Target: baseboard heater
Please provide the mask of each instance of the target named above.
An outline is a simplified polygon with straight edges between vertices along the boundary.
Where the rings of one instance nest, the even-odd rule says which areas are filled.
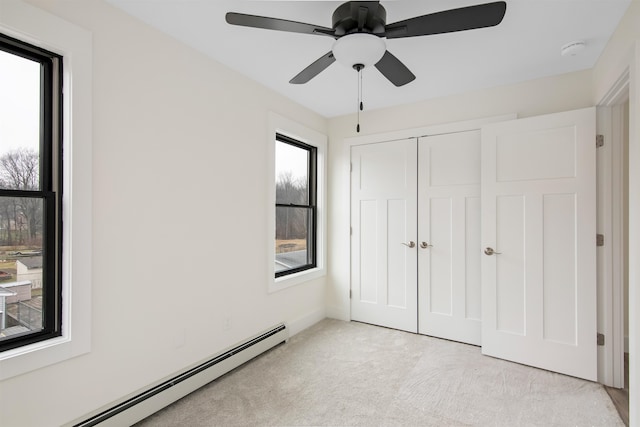
[[[102,427],[131,425],[145,418],[205,385],[237,367],[288,339],[288,330],[284,324],[279,324],[273,328],[257,335],[185,370],[172,377],[161,382],[118,403],[109,405],[108,409],[103,409],[79,422],[68,424],[76,427],[89,427],[98,425]]]

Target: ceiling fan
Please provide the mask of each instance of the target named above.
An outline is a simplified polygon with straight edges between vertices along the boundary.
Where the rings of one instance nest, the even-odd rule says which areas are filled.
[[[276,18],[230,12],[226,14],[226,20],[229,24],[250,27],[331,37],[336,39],[331,51],[322,56],[289,81],[293,84],[305,84],[337,60],[355,69],[359,72],[365,67],[373,65],[391,82],[396,86],[402,86],[414,80],[415,76],[404,64],[386,49],[385,38],[390,39],[438,34],[490,27],[497,25],[502,21],[506,11],[506,1],[500,1],[454,9],[423,15],[386,25],[386,9],[377,1],[349,1],[339,6],[332,15],[332,28]]]

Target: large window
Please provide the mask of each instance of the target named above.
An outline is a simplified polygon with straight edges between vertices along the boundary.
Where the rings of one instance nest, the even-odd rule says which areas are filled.
[[[61,111],[62,95],[62,58],[56,54],[0,34],[0,344],[1,352],[58,336],[62,334],[61,259],[61,196],[60,185],[61,157],[60,143],[62,131]]]
[[[280,277],[316,267],[316,237],[317,211],[316,207],[317,189],[317,152],[315,147],[280,134],[276,134],[275,157],[276,200],[275,253],[275,276]]]
[[[85,354],[91,350],[92,311],[92,144],[92,37],[91,32],[20,0],[0,1],[2,12],[0,16],[0,33],[6,36],[0,49],[4,59],[18,57],[39,64],[40,83],[33,86],[43,109],[47,109],[47,76],[50,69],[53,73],[51,84],[52,114],[39,114],[35,125],[29,128],[37,132],[38,174],[39,190],[12,190],[25,192],[19,195],[4,187],[0,197],[39,198],[44,205],[43,224],[34,226],[36,233],[32,243],[42,234],[42,290],[33,292],[32,299],[41,296],[43,324],[33,330],[4,338],[0,343],[0,381],[20,375]],[[17,122],[8,125],[26,98],[9,102],[10,114],[5,114],[5,99],[17,83],[3,63],[0,67],[0,129],[14,128]],[[37,261],[38,249],[33,246],[24,250],[11,251],[17,274],[21,274],[29,259]],[[32,289],[38,287],[38,267],[32,263],[25,267],[31,275]],[[26,217],[16,221],[12,212],[11,228],[25,233]],[[57,201],[52,211],[59,217],[53,220],[55,229],[49,228],[52,198]],[[46,121],[48,116],[51,120],[51,142],[46,142]],[[0,151],[5,152],[8,142],[7,137],[0,135]],[[9,261],[9,253],[3,253],[0,260]],[[60,98],[61,86],[64,86],[64,96]],[[4,232],[4,225],[0,223],[0,235]],[[48,238],[55,233],[55,242]],[[15,242],[16,238],[14,230],[11,236]],[[11,89],[5,88],[7,79]],[[54,308],[48,309],[46,304],[52,304]],[[19,294],[14,289],[8,292]]]
[[[265,182],[269,207],[265,215],[266,220],[268,268],[268,292],[277,292],[287,288],[315,281],[326,274],[326,233],[327,229],[326,186],[327,137],[318,131],[270,111],[268,119],[268,130],[266,136],[268,178]]]

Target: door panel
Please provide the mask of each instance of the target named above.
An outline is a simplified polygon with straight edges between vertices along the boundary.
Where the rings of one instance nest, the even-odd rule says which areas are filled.
[[[481,321],[481,257],[479,253],[481,245],[480,197],[465,197],[465,260],[466,264],[465,271],[465,318],[476,321]]]
[[[418,249],[419,323],[419,333],[479,345],[481,338],[480,231],[480,131],[468,131],[420,138],[418,145],[419,169],[418,186],[419,240],[432,246]]]
[[[387,201],[387,231],[389,244],[387,249],[388,261],[388,277],[394,279],[387,282],[387,302],[388,306],[401,309],[407,309],[407,302],[408,286],[415,287],[415,284],[407,284],[407,277],[408,275],[406,262],[408,257],[413,257],[413,251],[407,251],[406,246],[393,242],[406,242],[411,240],[410,236],[406,236],[407,226],[407,215],[414,217],[413,213],[409,214],[406,209],[407,201],[403,199],[397,200],[392,199]]]
[[[576,300],[577,292],[576,271],[577,263],[575,243],[576,216],[576,199],[575,194],[556,194],[543,196],[543,339],[576,346],[577,340],[576,333]]]
[[[360,253],[360,267],[359,271],[361,280],[358,282],[359,288],[359,298],[364,302],[375,304],[378,302],[378,276],[376,273],[377,260],[375,251],[368,251],[364,253]],[[360,246],[364,248],[377,248],[379,243],[377,229],[378,202],[375,200],[360,200],[359,223],[359,236]]]
[[[596,381],[596,369],[595,172],[595,109],[587,109],[488,125],[482,129],[482,247],[494,248],[496,255],[482,255],[482,345],[484,354]]]
[[[417,233],[417,184],[416,139],[405,140],[357,146],[351,148],[352,171],[351,180],[351,258],[352,319],[379,325],[413,332],[417,332],[417,249],[415,245]],[[414,241],[414,247],[406,246]]]
[[[534,131],[530,133],[517,133],[501,135],[496,141],[496,173],[498,182],[521,181],[571,177],[575,177],[575,147],[574,129],[571,125],[547,130]]]
[[[437,242],[437,248],[431,248],[428,253],[430,263],[429,276],[430,283],[437,284],[429,287],[429,306],[430,312],[450,316],[452,315],[452,301],[453,295],[451,246],[452,234],[452,200],[449,198],[432,198],[430,201],[430,215],[431,223],[438,225],[430,229],[430,243]]]
[[[496,236],[497,246],[502,252],[496,261],[498,265],[496,283],[496,304],[497,327],[499,331],[520,335],[524,334],[526,321],[525,298],[526,285],[522,271],[525,271],[525,232],[524,228],[525,220],[525,201],[523,196],[502,196],[496,198]]]

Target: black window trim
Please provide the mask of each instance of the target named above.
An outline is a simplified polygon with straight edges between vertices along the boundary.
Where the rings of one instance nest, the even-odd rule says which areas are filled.
[[[43,200],[43,276],[42,280],[43,292],[43,330],[13,336],[0,341],[0,353],[5,351],[48,340],[62,335],[62,196],[62,142],[63,128],[62,124],[63,88],[62,57],[54,53],[0,33],[0,50],[18,56],[40,63],[42,68],[40,87],[41,93],[40,130],[40,189],[36,191],[0,189],[0,197],[18,197],[39,198]]]
[[[317,173],[317,147],[300,141],[280,133],[276,133],[276,141],[282,142],[309,151],[308,164],[309,196],[309,200],[307,205],[275,203],[275,207],[288,208],[304,208],[309,210],[311,215],[312,225],[308,230],[308,242],[307,251],[311,250],[311,262],[302,266],[277,272],[275,274],[276,279],[304,271],[317,268]]]

